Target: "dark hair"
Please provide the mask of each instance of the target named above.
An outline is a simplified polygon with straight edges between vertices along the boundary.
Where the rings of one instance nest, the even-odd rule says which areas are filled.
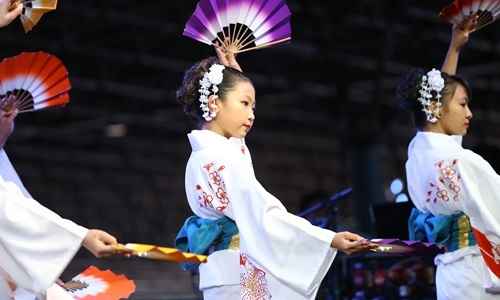
[[[199,97],[200,81],[213,64],[220,64],[219,60],[215,57],[210,57],[200,61],[189,68],[184,74],[184,75],[181,87],[176,92],[176,99],[183,107],[185,113],[199,125],[206,121],[202,118],[203,113],[200,107]],[[222,83],[218,85],[218,96],[221,100],[225,100],[225,97],[230,90],[232,90],[239,81],[246,81],[251,82],[251,80],[238,70],[226,66],[223,72],[223,79]]]
[[[412,113],[414,123],[417,128],[422,129],[427,123],[426,115],[422,110],[422,106],[418,100],[419,96],[419,91],[422,79],[422,76],[426,74],[425,70],[418,68],[420,69],[414,69],[409,72],[401,79],[396,91],[396,97],[400,107]],[[457,86],[461,85],[465,90],[469,99],[472,97],[470,86],[464,78],[456,75],[450,75],[442,71],[442,76],[445,82],[445,86],[442,92],[441,91],[443,104],[454,96]]]

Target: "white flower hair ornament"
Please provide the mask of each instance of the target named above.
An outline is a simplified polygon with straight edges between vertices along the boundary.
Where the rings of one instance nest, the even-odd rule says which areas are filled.
[[[427,121],[432,123],[436,123],[440,117],[442,104],[441,100],[442,96],[441,93],[445,86],[445,82],[441,72],[433,68],[433,69],[426,74],[422,76],[419,92],[419,96],[418,100],[423,107],[422,111],[426,114]],[[436,92],[434,97],[432,92]]]
[[[199,101],[201,102],[200,107],[203,112],[203,118],[208,122],[214,119],[216,115],[216,112],[210,111],[208,104],[208,99],[211,95],[218,96],[219,89],[218,86],[222,83],[223,79],[223,71],[225,68],[225,66],[218,64],[213,64],[209,69],[209,71],[204,74],[203,78],[199,81],[200,85],[199,91],[200,95]]]

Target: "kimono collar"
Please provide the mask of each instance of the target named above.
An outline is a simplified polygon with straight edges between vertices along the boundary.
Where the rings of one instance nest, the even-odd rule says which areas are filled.
[[[244,145],[244,139],[235,138],[231,137],[229,139],[217,133],[210,130],[194,130],[188,134],[188,138],[190,142],[193,151],[198,151],[212,146],[231,145],[237,145],[239,146]]]
[[[409,155],[414,148],[427,149],[425,150],[436,149],[442,150],[447,149],[462,149],[462,136],[441,134],[441,133],[428,132],[418,131],[416,135],[411,142],[409,148]]]

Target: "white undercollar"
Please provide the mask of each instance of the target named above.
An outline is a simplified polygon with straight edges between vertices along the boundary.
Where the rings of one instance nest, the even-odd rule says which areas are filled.
[[[190,142],[193,151],[198,151],[205,148],[213,146],[229,144],[227,145],[240,145],[244,144],[244,139],[237,138],[231,137],[232,138],[227,138],[213,131],[209,130],[194,130],[188,134],[188,138]]]

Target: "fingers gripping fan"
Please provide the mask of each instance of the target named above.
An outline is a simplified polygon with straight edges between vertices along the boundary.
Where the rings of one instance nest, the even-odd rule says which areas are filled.
[[[440,18],[449,23],[456,25],[463,23],[468,17],[475,15],[478,17],[477,25],[475,30],[478,30],[492,23],[498,19],[500,15],[500,0],[454,0],[454,2],[441,10],[440,14]]]
[[[219,45],[235,53],[239,53],[255,49],[267,47],[286,42],[291,40],[291,13],[284,0],[201,0],[198,4],[193,14],[186,25],[183,35],[209,45]]]
[[[21,3],[23,4],[23,11],[20,17],[25,32],[31,31],[34,26],[39,22],[42,16],[46,13],[56,9],[57,7],[57,0],[11,0],[11,6],[12,8]]]
[[[14,109],[18,109],[21,113],[52,107],[66,105],[69,101],[69,95],[68,93],[71,88],[67,70],[61,61],[56,57],[43,52],[29,52],[5,59],[0,64],[0,108],[7,111]]]

